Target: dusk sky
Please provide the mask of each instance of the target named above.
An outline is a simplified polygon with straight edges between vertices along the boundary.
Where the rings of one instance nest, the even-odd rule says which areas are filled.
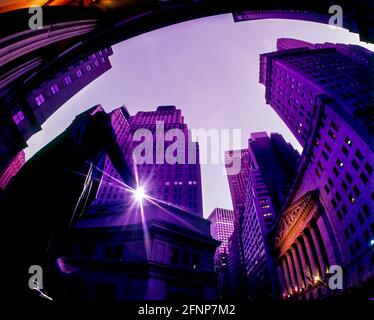
[[[265,20],[234,23],[230,14],[195,20],[160,29],[134,38],[113,46],[114,55],[109,58],[113,68],[81,91],[58,110],[43,126],[43,130],[33,136],[28,142],[29,146],[26,150],[27,158],[31,156],[65,129],[77,114],[96,104],[101,104],[107,112],[122,105],[126,105],[132,115],[139,111],[155,110],[158,105],[174,105],[181,110],[190,129],[242,129],[242,148],[247,147],[248,133],[258,131],[279,132],[301,152],[301,147],[271,107],[265,104],[264,87],[259,84],[259,54],[276,50],[276,38],[286,37],[295,38],[311,42],[326,42],[359,44],[374,51],[374,45],[360,44],[358,36],[343,29],[338,29],[325,25],[309,22],[285,20]],[[231,200],[226,176],[222,174],[223,163],[219,165],[202,165],[204,214],[206,218],[215,207],[232,208]]]

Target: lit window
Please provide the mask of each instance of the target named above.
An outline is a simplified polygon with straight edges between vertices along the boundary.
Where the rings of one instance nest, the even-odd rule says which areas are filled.
[[[71,77],[70,76],[66,76],[64,79],[64,80],[67,86],[68,85],[72,83]]]
[[[76,72],[76,73],[79,79],[80,77],[81,79],[82,75],[83,75],[81,70],[79,68]]]
[[[92,70],[90,69],[92,69],[90,64],[88,64],[87,66],[86,64],[86,69],[88,72]]]
[[[352,145],[352,142],[349,137],[345,137],[345,143],[350,146]]]
[[[21,121],[25,120],[24,119],[24,115],[22,111],[17,112],[13,117],[13,120],[17,126]]]
[[[45,98],[44,98],[43,94],[39,94],[41,95],[38,95],[35,99],[36,102],[38,106],[39,106],[45,102]]]
[[[50,88],[53,95],[54,95],[59,92],[59,88],[57,84],[53,84]]]

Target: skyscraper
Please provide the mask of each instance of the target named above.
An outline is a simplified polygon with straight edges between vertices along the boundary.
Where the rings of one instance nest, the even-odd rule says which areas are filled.
[[[286,143],[282,136],[276,133],[271,133],[270,138],[266,132],[251,133],[248,145],[249,171],[248,188],[246,196],[246,200],[245,209],[243,217],[243,230],[242,239],[244,250],[248,284],[248,295],[251,300],[267,300],[275,296],[276,292],[276,270],[271,255],[272,247],[268,240],[268,235],[270,230],[286,199],[294,178],[297,172],[297,161],[299,158],[299,154],[290,144]]]
[[[29,92],[25,93],[25,97],[20,97],[11,95],[7,95],[2,98],[3,104],[1,109],[0,126],[0,142],[2,146],[0,153],[0,171],[4,168],[14,156],[27,146],[27,141],[30,137],[41,129],[41,125],[57,110],[67,101],[85,87],[112,67],[108,57],[113,54],[112,48],[105,48],[82,59],[76,64],[56,70],[54,74],[52,74],[47,82],[43,83]]]
[[[228,240],[231,235],[233,231],[233,211],[228,209],[215,208],[209,216],[208,219],[211,223],[210,229],[211,235],[214,239],[221,241],[221,245],[217,248],[215,258],[218,258],[219,254],[228,252],[227,243],[228,245]]]
[[[282,40],[281,46],[284,50],[260,55],[260,82],[266,86],[266,100],[279,115],[304,147],[297,176],[283,210],[277,219],[274,230],[274,242],[276,253],[278,275],[284,298],[297,299],[318,299],[323,296],[359,290],[369,297],[374,279],[374,256],[373,252],[374,226],[373,204],[374,200],[373,183],[374,154],[373,149],[373,116],[372,112],[373,94],[373,53],[356,47],[328,44],[305,46],[305,43],[298,45],[297,40]],[[333,290],[326,284],[332,274],[331,265],[343,272],[341,279],[343,283],[342,288]]]
[[[266,102],[271,105],[303,146],[306,142],[314,115],[317,96],[323,94],[333,97],[342,108],[341,113],[345,118],[357,118],[356,123],[369,131],[373,130],[373,119],[369,117],[372,104],[372,86],[371,81],[373,74],[371,69],[373,64],[368,62],[374,57],[372,53],[366,52],[366,59],[362,58],[366,51],[360,50],[361,58],[353,59],[349,55],[341,52],[348,52],[352,55],[359,50],[354,47],[348,48],[343,45],[336,45],[328,44],[305,47],[306,43],[291,39],[284,39],[278,43],[278,47],[290,49],[260,55],[260,83],[265,85],[265,94]]]
[[[163,201],[185,208],[192,212],[202,215],[202,194],[198,144],[191,141],[187,125],[184,122],[181,111],[174,106],[160,106],[156,111],[140,112],[133,116],[123,107],[112,112],[112,123],[126,158],[129,162],[136,166],[140,186],[144,188],[147,194]],[[126,192],[121,184],[119,175],[107,159],[105,173],[102,180],[96,200],[96,204],[108,204],[126,198]],[[170,163],[168,156],[168,148],[176,143],[178,144],[178,150],[181,154],[180,158],[176,155],[176,163]],[[168,140],[171,135],[178,136],[179,141]],[[137,153],[137,148],[142,151]],[[172,153],[173,158],[176,152]]]
[[[211,222],[210,229],[211,236],[215,239],[222,242],[217,249],[214,256],[214,260],[215,270],[218,274],[218,298],[226,298],[228,295],[228,275],[227,273],[228,269],[227,265],[228,251],[228,242],[229,238],[232,234],[234,226],[233,223],[233,210],[219,208],[215,208],[207,219]]]
[[[151,154],[144,154],[145,163],[139,164],[139,154],[135,156],[137,163],[137,167],[140,184],[143,185],[147,192],[158,199],[177,205],[201,215],[203,214],[201,176],[199,157],[199,148],[198,143],[191,141],[191,136],[187,126],[184,122],[181,110],[173,106],[159,106],[156,111],[144,112],[139,112],[130,118],[130,124],[133,135],[134,145],[134,152],[145,141],[140,141],[144,137],[147,141],[143,145]]]
[[[247,293],[245,263],[244,264],[245,259],[244,250],[242,242],[242,227],[248,181],[248,149],[244,149],[240,150],[230,150],[225,153],[225,163],[230,191],[233,206],[234,224],[234,230],[228,242],[228,277],[229,287],[228,289],[230,297],[243,298],[247,297]],[[233,166],[239,166],[241,167],[231,170]],[[235,172],[235,174],[231,174],[229,173]]]

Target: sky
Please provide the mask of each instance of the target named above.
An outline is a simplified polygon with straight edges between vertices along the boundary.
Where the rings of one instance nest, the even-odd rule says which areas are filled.
[[[101,104],[107,112],[125,104],[132,115],[139,111],[155,110],[158,105],[174,105],[181,110],[190,129],[241,129],[241,148],[247,148],[249,133],[259,131],[278,132],[300,152],[302,148],[270,106],[265,104],[265,89],[259,82],[259,54],[276,50],[276,39],[283,37],[289,37],[316,43],[331,42],[336,43],[359,44],[374,51],[374,46],[359,42],[359,36],[346,30],[311,22],[272,19],[234,23],[230,13],[181,23],[147,33],[130,39],[113,46],[114,55],[109,58],[113,68],[82,90],[54,113],[42,127],[42,131],[34,135],[28,142],[29,147],[25,150],[27,159],[62,132],[73,120],[76,115],[97,104]],[[201,165],[204,213],[205,218],[217,207],[232,209],[231,197],[226,176],[223,173],[224,164]]]

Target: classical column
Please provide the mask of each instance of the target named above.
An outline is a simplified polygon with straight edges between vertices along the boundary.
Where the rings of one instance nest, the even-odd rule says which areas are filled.
[[[293,268],[291,258],[289,251],[288,250],[285,254],[287,260],[287,264],[290,276],[292,289],[292,292],[295,291],[295,287],[297,287],[297,281],[295,277],[295,270]]]
[[[312,283],[313,281],[313,275],[314,277],[317,273],[317,268],[314,262],[314,261],[310,246],[306,236],[304,234],[300,237],[301,245],[303,249],[304,256],[307,263],[308,264],[310,273],[307,276],[307,283],[308,285]]]
[[[279,260],[277,266],[277,273],[279,281],[280,286],[280,290],[281,294],[285,294],[288,290],[287,285],[283,268],[283,265],[282,260]]]
[[[316,247],[316,243],[315,243],[311,234],[311,229],[312,228],[308,227],[304,229],[304,232],[309,243],[313,259],[317,269],[317,271],[316,275],[322,276],[322,269],[320,264],[319,261],[318,253]]]
[[[321,276],[325,275],[327,273],[328,265],[327,254],[319,232],[315,222],[313,219],[310,224],[310,226],[309,230],[315,246],[319,263],[322,272]]]
[[[305,260],[302,250],[301,245],[298,239],[297,238],[295,242],[293,245],[296,255],[299,267],[300,274],[302,279],[303,286],[301,287],[305,288],[306,286],[307,281],[306,279],[306,275],[310,273],[309,268]]]
[[[302,271],[300,268],[300,266],[297,255],[294,245],[292,245],[290,251],[291,255],[291,259],[293,263],[297,278],[298,284],[298,290],[300,290],[304,285],[304,276]]]
[[[285,256],[283,256],[281,257],[282,263],[282,267],[284,275],[286,288],[287,293],[290,294],[292,292],[290,279],[289,276],[288,272],[286,259]]]

